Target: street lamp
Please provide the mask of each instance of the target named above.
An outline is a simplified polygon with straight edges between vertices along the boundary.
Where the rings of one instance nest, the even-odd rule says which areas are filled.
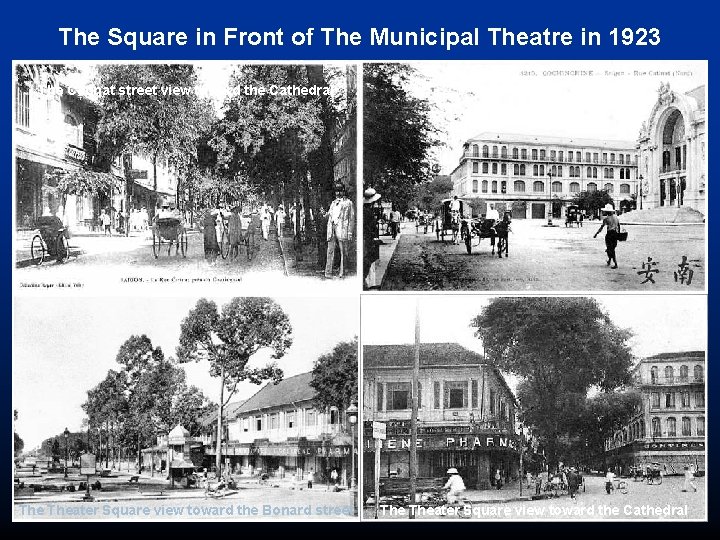
[[[553,215],[552,190],[551,192],[552,186],[552,181],[553,175],[552,171],[548,171],[547,175],[548,177],[548,216],[547,227],[553,227]]]
[[[353,503],[354,514],[357,514],[356,478],[355,477],[355,428],[358,418],[358,409],[355,403],[352,403],[346,410],[346,415],[351,427],[351,466],[350,491]]]
[[[65,442],[65,461],[64,478],[68,479],[68,441],[70,433],[67,427],[66,427],[63,433],[64,434]]]

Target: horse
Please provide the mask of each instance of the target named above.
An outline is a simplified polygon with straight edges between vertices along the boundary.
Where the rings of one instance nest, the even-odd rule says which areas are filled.
[[[460,212],[454,209],[451,213],[451,225],[453,241],[453,245],[459,245],[460,241],[460,231],[462,219],[461,220]]]
[[[509,213],[505,213],[502,220],[498,222],[494,220],[467,220],[463,225],[462,236],[465,242],[468,254],[471,254],[472,235],[477,236],[480,241],[483,238],[490,238],[492,256],[495,254],[495,240],[498,239],[498,257],[502,258],[503,251],[508,257],[508,234],[510,231],[511,218]]]

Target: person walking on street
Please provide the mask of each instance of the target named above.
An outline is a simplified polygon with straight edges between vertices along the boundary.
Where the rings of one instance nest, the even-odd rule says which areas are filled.
[[[270,222],[271,224],[272,218],[270,209],[267,204],[263,204],[261,211],[262,231],[263,238],[267,241],[269,238]]]
[[[345,273],[348,253],[348,244],[352,241],[355,218],[353,203],[347,196],[346,189],[342,182],[335,185],[335,193],[336,197],[331,204],[328,211],[328,216],[326,237],[327,243],[327,256],[325,270],[325,278],[331,278],[333,273],[333,267],[336,243],[340,250],[340,268],[338,277],[343,278]]]
[[[612,491],[614,487],[613,488],[613,483],[615,476],[614,471],[613,473],[611,469],[608,469],[606,475],[605,480],[606,480],[605,484],[606,492],[609,495]]]
[[[275,214],[275,220],[278,238],[283,238],[283,232],[285,219],[286,215],[282,203],[278,208]]]
[[[694,474],[687,465],[684,468],[684,482],[682,492],[689,492],[691,489],[693,492],[697,492],[697,487],[694,482]]]
[[[391,212],[390,219],[391,217],[392,237],[395,240],[400,231],[400,227],[402,218],[401,214],[396,206],[395,209]]]
[[[332,489],[335,490],[338,484],[338,473],[337,469],[333,468],[330,474],[330,482],[328,486],[328,490],[330,485],[332,485]]]
[[[103,232],[106,235],[112,236],[111,224],[112,222],[110,215],[104,209],[101,210],[100,220]]]
[[[376,286],[376,274],[377,262],[379,259],[379,247],[380,243],[377,219],[377,215],[375,211],[375,203],[382,197],[373,188],[369,188],[364,191],[363,218],[363,277],[365,281],[365,288],[370,289]]]
[[[496,490],[500,490],[502,486],[502,476],[500,470],[501,469],[496,469],[495,476],[495,480]]]
[[[220,251],[219,245],[217,240],[216,221],[216,216],[217,214],[212,211],[208,210],[205,215],[203,221],[203,228],[204,250],[206,260],[211,265],[215,263],[217,255]]]
[[[606,215],[600,227],[593,237],[594,239],[602,231],[603,227],[607,227],[605,239],[607,258],[606,266],[610,266],[612,260],[613,265],[611,268],[615,269],[618,268],[616,257],[616,249],[618,242],[618,238],[620,231],[620,224],[619,220],[615,214],[615,210],[612,205],[608,203],[605,206],[602,211]]]
[[[307,487],[308,489],[312,489],[314,480],[314,473],[312,468],[311,468],[307,475]]]

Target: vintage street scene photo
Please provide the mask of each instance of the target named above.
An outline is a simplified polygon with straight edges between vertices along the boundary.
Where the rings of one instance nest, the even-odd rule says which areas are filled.
[[[706,371],[707,313],[703,295],[623,295],[536,297],[366,295],[362,299],[362,415],[363,423],[362,514],[365,520],[439,519],[546,520],[707,520],[706,469]]]
[[[706,291],[707,142],[706,117],[707,61],[604,62],[598,61],[365,63],[363,67],[363,274],[365,290],[593,291]]]
[[[358,423],[358,356],[359,300],[331,298],[120,298],[114,299],[82,298],[61,302],[40,298],[16,299],[13,375],[14,449],[14,519],[19,520],[93,519],[98,520],[357,520]]]
[[[312,286],[318,290],[357,290],[356,221],[356,69],[354,65],[244,64],[217,62],[186,64],[137,63],[95,64],[85,62],[63,64],[15,63],[14,68],[15,245],[16,286],[23,288],[74,288],[124,285],[141,290],[168,284],[199,283],[267,290],[270,295]]]

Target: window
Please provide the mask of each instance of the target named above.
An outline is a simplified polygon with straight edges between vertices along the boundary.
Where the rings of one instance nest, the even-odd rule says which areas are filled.
[[[585,160],[586,162],[590,162],[591,160],[591,154],[588,152],[586,152],[585,156]]]
[[[705,434],[705,416],[701,416],[697,418],[696,423],[696,435],[699,436],[704,436]]]
[[[262,431],[262,416],[257,416],[256,419],[256,431]]]
[[[482,157],[488,158],[489,149],[487,145],[483,145],[482,150]]]
[[[526,166],[523,164],[521,164],[520,167],[520,174],[521,176],[525,176],[526,174]]]
[[[246,417],[242,419],[243,432],[248,432],[250,427],[250,418],[248,417]]]
[[[682,365],[680,368],[680,381],[685,382],[688,380],[689,373],[689,369],[687,365]]]
[[[493,146],[492,151],[492,157],[497,157],[498,155],[498,148],[497,146]]]
[[[675,393],[671,392],[665,394],[665,408],[674,408],[675,406]]]
[[[296,419],[296,415],[295,411],[287,411],[286,414],[286,423],[288,428],[293,428],[295,427]]]
[[[654,408],[659,408],[660,406],[660,394],[656,392],[652,392],[654,393],[651,393],[651,407]]]
[[[626,168],[625,171],[626,171],[625,176],[626,179],[631,179],[631,173],[629,168]]]
[[[695,392],[695,407],[705,407],[704,392]]]
[[[700,365],[695,365],[694,368],[694,381],[699,382],[699,381],[703,381],[703,367]]]
[[[541,181],[535,181],[533,184],[533,191],[537,193],[538,192],[542,193],[543,191],[544,193],[544,183]]]
[[[550,153],[550,160],[554,161],[555,159],[556,161],[556,152],[555,150],[551,150]]]
[[[572,193],[576,193],[580,192],[580,184],[576,182],[571,182],[569,186],[569,191]]]
[[[667,432],[667,436],[670,437],[674,437],[677,435],[676,428],[676,419],[673,417],[669,417],[666,422]]]
[[[539,174],[540,176],[544,176],[545,174],[545,169],[544,165],[540,165],[539,168]]]
[[[629,194],[630,192],[630,185],[625,183],[621,184],[620,185],[620,193],[623,194]]]
[[[519,176],[519,166],[518,164],[514,164],[513,167],[513,174],[517,176],[518,174]]]
[[[626,160],[625,160],[627,164],[630,164],[631,160],[630,162],[630,155],[628,154],[626,154]]]
[[[519,155],[519,152],[517,148],[513,148],[512,153],[513,160],[514,159],[518,159]]]
[[[496,411],[496,393],[494,390],[490,390],[490,397],[489,401],[490,415],[494,415]]]
[[[492,166],[492,174],[497,174],[498,170],[498,166],[497,163],[493,163]]]
[[[399,382],[395,383],[387,383],[387,410],[405,410],[410,408],[411,390],[411,383],[407,382]]]
[[[658,382],[658,370],[657,366],[653,366],[650,371],[651,371],[651,384],[657,384]]]
[[[489,169],[488,164],[487,162],[483,162],[482,165],[482,173],[484,174],[488,174]]]
[[[72,115],[66,114],[64,119],[65,129],[65,137],[67,143],[78,147],[82,147],[82,128],[77,121]]]
[[[478,408],[478,382],[476,379],[472,379],[471,382],[471,406],[474,410]]]
[[[651,425],[652,437],[661,437],[661,428],[660,419],[656,417],[654,417],[651,422]]]
[[[591,178],[592,176],[592,167],[587,167],[587,178]]]
[[[598,169],[597,167],[593,167],[592,174],[592,178],[598,178]]]
[[[478,181],[477,179],[473,179],[472,184],[473,188],[472,186],[473,193],[477,193],[478,191]]]
[[[613,191],[613,184],[611,183],[606,183],[604,186],[604,190],[608,192],[608,193],[612,193]]]
[[[337,409],[333,408],[329,410],[330,416],[330,423],[331,425],[335,425],[339,424],[339,412]]]
[[[619,154],[618,156],[619,162],[620,164],[624,164],[624,156],[623,154]]]
[[[497,181],[492,181],[492,193],[497,193],[498,183]]]
[[[501,164],[501,175],[505,176],[506,174],[507,176],[507,164]]]
[[[488,182],[487,180],[483,180],[482,183],[482,191],[483,193],[487,193],[488,191]]]
[[[593,161],[594,163],[598,163],[598,153],[593,153]]]
[[[615,153],[610,153],[610,163],[614,163],[615,161]]]
[[[269,415],[270,424],[269,428],[272,429],[278,429],[279,427],[279,413],[273,413]]]
[[[674,378],[674,370],[672,366],[666,366],[664,370],[664,375],[667,383],[668,382],[673,382]]]
[[[562,176],[563,178],[563,168],[560,164],[557,168],[558,172],[557,176],[561,178]]]
[[[316,425],[317,417],[316,412],[313,408],[309,408],[305,410],[305,421],[306,419],[305,425],[308,426],[314,426]]]
[[[377,390],[376,395],[377,399],[376,404],[377,411],[383,411],[384,409],[383,405],[384,403],[384,391],[383,393],[384,388],[382,383],[378,383],[377,386]]]
[[[523,159],[527,159],[527,149],[522,149],[521,152],[521,158]]]
[[[440,382],[438,381],[434,381],[433,385],[434,407],[436,409],[440,409],[440,401],[441,391]]]
[[[472,165],[472,172],[474,173],[478,173],[479,171],[479,167],[478,162],[473,162]]]
[[[541,149],[540,152],[540,158],[541,160],[545,160],[546,156],[546,151],[543,149]]]
[[[534,166],[533,164],[533,176],[538,176],[539,171],[538,166],[536,163]]]
[[[552,192],[555,193],[561,193],[562,191],[562,183],[557,181],[552,183]]]
[[[602,156],[602,161],[603,163],[607,163],[607,153],[603,153]]]
[[[559,151],[558,154],[558,161],[563,161],[563,156],[564,152],[563,151]]]
[[[467,381],[444,381],[445,397],[445,408],[454,409],[467,408],[468,404],[468,388]]]
[[[538,158],[538,153],[537,149],[532,149],[532,158],[533,160],[537,160]]]
[[[501,156],[502,158],[506,158],[507,156],[507,148],[506,146],[502,146],[501,151]]]
[[[525,182],[520,180],[518,180],[514,182],[514,192],[519,193],[524,193],[525,191]]]
[[[479,157],[479,149],[478,145],[474,144],[473,146],[472,144],[472,156],[475,157]]]
[[[691,434],[691,422],[689,417],[683,417],[682,420],[682,435],[685,436],[690,436]]]
[[[688,392],[681,392],[681,407],[685,408],[689,408],[690,406],[690,393]]]
[[[578,151],[576,153],[576,161],[579,162],[581,161],[581,153],[582,152]]]
[[[625,179],[625,173],[624,175],[625,170],[624,168],[620,168],[620,178],[621,180]]]
[[[595,183],[591,182],[587,184],[586,188],[587,192],[593,192],[597,191],[597,186]]]
[[[29,89],[20,87],[19,85],[16,85],[16,101],[15,122],[19,125],[25,127],[29,127],[30,121],[30,102]]]

